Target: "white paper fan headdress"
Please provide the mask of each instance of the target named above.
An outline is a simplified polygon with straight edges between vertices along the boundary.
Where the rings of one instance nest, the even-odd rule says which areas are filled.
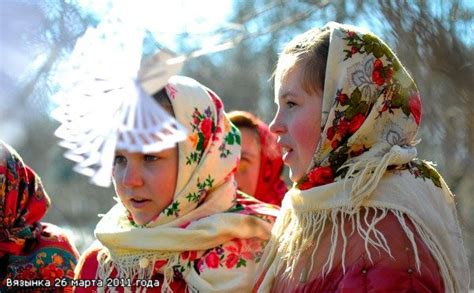
[[[144,153],[157,152],[175,145],[175,143],[186,138],[185,129],[150,96],[165,86],[169,77],[178,73],[182,64],[172,53],[164,50],[141,63],[143,36],[143,30],[133,29],[120,23],[103,22],[96,28],[89,28],[78,41],[69,60],[55,73],[61,78],[59,82],[61,89],[54,97],[59,106],[52,114],[61,124],[54,134],[63,140],[59,144],[68,149],[64,157],[77,162],[73,170],[91,177],[91,183],[105,187],[110,185],[115,149],[119,148],[131,152],[140,152]]]

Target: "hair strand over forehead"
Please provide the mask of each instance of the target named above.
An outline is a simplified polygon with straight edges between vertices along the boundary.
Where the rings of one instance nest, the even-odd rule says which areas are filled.
[[[275,73],[274,71],[275,82],[280,82],[284,80],[289,72],[294,66],[299,65],[303,66],[304,75],[302,82],[302,86],[305,91],[311,94],[324,90],[324,85],[326,66],[329,49],[329,44],[330,32],[317,29],[312,29],[294,38],[284,49],[279,59]]]

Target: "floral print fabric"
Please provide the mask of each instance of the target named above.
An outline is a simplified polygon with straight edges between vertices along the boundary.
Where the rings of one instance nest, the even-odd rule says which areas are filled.
[[[260,139],[261,154],[260,161],[260,167],[255,195],[256,198],[265,202],[280,206],[283,198],[288,189],[284,181],[281,176],[283,169],[283,161],[281,157],[282,156],[280,147],[276,142],[277,140],[275,135],[271,133],[267,125],[262,120],[257,120],[257,129]]]
[[[240,135],[237,128],[225,117],[222,102],[215,93],[189,78],[175,76],[171,78],[166,88],[167,93],[170,98],[176,119],[188,129],[188,139],[178,144],[179,154],[179,167],[177,187],[173,203],[167,208],[151,223],[146,226],[155,226],[172,221],[192,211],[205,200],[210,190],[229,183],[233,180],[233,174],[237,162],[240,156]],[[231,206],[233,195],[222,195],[221,202]],[[180,88],[181,84],[187,84]]]
[[[74,271],[79,255],[75,247],[70,242],[66,235],[55,225],[42,223],[41,226],[42,231],[38,239],[38,243],[33,250],[19,255],[8,255],[8,265],[6,269],[6,275],[0,284],[0,292],[12,292],[26,290],[25,286],[18,287],[7,286],[7,279],[20,281],[43,280],[50,282],[48,283],[44,282],[40,287],[36,288],[43,291],[72,292],[72,287],[69,286],[74,277]],[[30,290],[34,290],[34,287],[29,287]]]
[[[313,159],[313,169],[299,182],[298,187],[303,190],[333,182],[345,177],[347,170],[343,165],[370,157],[381,157],[395,145],[410,148],[416,143],[416,137],[422,113],[420,96],[417,87],[408,73],[396,56],[386,44],[373,34],[348,26],[340,26],[332,31],[330,47],[341,48],[341,51],[330,49],[327,62],[326,79],[323,101],[322,133],[316,153]]]
[[[16,254],[20,253],[27,239],[33,239],[39,236],[40,229],[37,223],[44,215],[50,204],[49,198],[44,191],[41,182],[31,169],[23,163],[19,155],[11,148],[0,141],[0,230],[0,253]]]
[[[98,254],[99,263],[87,259],[81,262],[90,264],[78,269],[76,274],[79,278],[91,275],[90,271],[98,270],[91,274],[102,278],[116,277],[120,278],[139,279],[151,278],[156,274],[160,274],[164,277],[162,292],[172,288],[175,281],[184,280],[188,286],[203,292],[216,291],[247,291],[251,288],[253,275],[265,242],[270,238],[270,231],[277,212],[276,208],[253,199],[245,199],[237,194],[234,176],[240,155],[240,132],[226,117],[222,102],[215,93],[192,79],[180,76],[175,76],[170,78],[165,88],[170,99],[176,120],[188,129],[188,137],[185,141],[178,143],[178,178],[173,202],[160,213],[155,219],[141,227],[136,226],[127,219],[127,212],[120,203],[111,209],[98,223],[95,233],[102,247]]]
[[[414,236],[419,237],[437,264],[438,270],[433,275],[437,279],[441,279],[446,292],[466,292],[469,282],[468,263],[457,218],[454,197],[449,188],[437,171],[428,163],[416,159],[416,137],[422,114],[420,96],[413,80],[387,45],[376,36],[357,27],[330,22],[325,28],[329,33],[329,46],[322,104],[321,135],[309,172],[286,195],[282,205],[282,210],[272,231],[273,238],[267,246],[255,291],[268,293],[274,284],[286,282],[297,269],[310,268],[313,280],[325,282],[335,288],[347,288],[354,284],[350,278],[323,279],[333,272],[346,277],[352,264],[345,256],[359,248],[370,256],[369,249],[375,249],[380,256],[393,259],[392,248],[405,257],[407,249],[414,252],[415,267],[421,272],[419,268],[426,265],[419,256]],[[384,236],[393,231],[380,226],[388,217],[394,215],[397,220],[393,226],[411,240],[411,247],[397,247]],[[300,271],[302,275],[293,275],[294,290],[306,281],[308,271]],[[395,268],[373,261],[371,267],[383,269],[385,277]],[[366,209],[379,209],[382,215],[367,219]],[[364,240],[359,243],[350,240],[350,235],[358,235]],[[299,257],[308,251],[313,255],[309,258]],[[346,224],[351,228],[346,232],[342,227]]]
[[[56,278],[68,280],[73,279],[73,272],[78,256],[77,250],[71,244],[67,238],[59,228],[53,225],[39,222],[50,205],[50,200],[43,188],[41,181],[31,168],[24,164],[20,156],[8,145],[0,141],[0,258],[6,260],[0,269],[3,273],[0,279],[0,292],[7,290],[6,280],[49,280],[52,287]]]

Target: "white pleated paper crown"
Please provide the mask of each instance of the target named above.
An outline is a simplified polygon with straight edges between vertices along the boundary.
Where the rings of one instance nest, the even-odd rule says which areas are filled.
[[[111,23],[102,23],[96,28],[89,28],[84,35],[78,40],[70,58],[57,72],[61,89],[55,96],[55,101],[60,105],[53,111],[52,116],[61,123],[54,134],[61,139],[60,145],[68,149],[64,156],[75,162],[74,170],[91,178],[91,182],[97,185],[106,187],[110,185],[113,163],[116,149],[122,149],[131,152],[151,153],[172,147],[178,142],[186,139],[186,130],[150,96],[164,88],[169,78],[178,73],[185,58],[176,57],[171,51],[162,50],[142,63],[142,51],[143,35],[142,31]]]

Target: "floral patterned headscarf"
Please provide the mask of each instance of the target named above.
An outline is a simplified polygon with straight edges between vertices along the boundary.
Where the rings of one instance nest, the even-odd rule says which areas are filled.
[[[22,159],[15,150],[4,142],[0,141],[0,257],[6,260],[6,267],[0,267],[0,292],[17,289],[6,285],[6,279],[15,280],[48,280],[53,287],[55,278],[61,278],[67,283],[73,279],[73,272],[79,255],[77,251],[60,228],[54,225],[39,222],[45,214],[50,205],[50,200],[44,189],[39,177],[30,167],[24,164]],[[33,290],[33,287],[25,288],[23,290]]]
[[[232,206],[235,192],[235,185],[233,179],[237,163],[240,158],[240,132],[225,116],[222,102],[216,94],[192,79],[180,76],[175,76],[170,79],[166,89],[167,94],[171,102],[176,120],[187,128],[189,134],[187,140],[178,144],[179,155],[177,184],[173,202],[151,223],[146,226],[153,226],[160,225],[174,221],[180,217],[181,226],[186,219],[194,219],[195,209],[208,201],[216,201],[213,205],[214,212],[219,212]],[[214,198],[218,192],[220,198]]]
[[[462,242],[462,234],[458,223],[453,195],[439,173],[429,164],[416,158],[416,137],[421,117],[421,102],[419,93],[413,80],[392,51],[380,38],[360,28],[331,22],[321,31],[329,31],[329,49],[326,66],[322,105],[321,134],[318,145],[308,172],[286,195],[282,205],[282,210],[272,232],[275,237],[267,246],[267,254],[258,283],[259,290],[266,292],[271,286],[274,274],[283,267],[291,274],[300,261],[299,257],[309,242],[314,255],[317,250],[322,232],[329,231],[327,237],[331,240],[326,263],[313,263],[314,258],[310,258],[310,271],[328,273],[332,268],[335,254],[340,254],[343,264],[346,248],[350,249],[343,226],[345,222],[352,221],[354,229],[365,241],[367,254],[370,258],[369,246],[390,252],[390,245],[375,225],[390,211],[395,216],[409,239],[413,233],[406,223],[408,217],[436,260],[447,292],[466,292],[469,281],[468,265]],[[362,224],[363,213],[370,209],[381,210],[383,215]],[[418,248],[413,241],[412,247],[416,257],[415,262],[418,269],[422,265],[416,252]]]
[[[281,157],[281,150],[279,146],[276,142],[277,140],[275,135],[271,133],[268,126],[261,120],[257,119],[257,129],[260,139],[261,152],[260,163],[260,167],[257,185],[255,195],[256,198],[268,203],[274,204],[280,206],[283,198],[287,190],[286,184],[281,176],[283,169],[283,161]]]
[[[27,166],[23,162],[19,155],[10,147],[0,141],[0,254],[19,254],[22,250],[27,240],[38,238],[41,231],[41,226],[38,222],[45,214],[50,205],[50,199],[44,191],[42,184],[38,176]]]
[[[341,48],[342,52],[337,50],[329,50],[324,88],[321,125],[322,131],[318,147],[313,159],[311,171],[299,181],[297,187],[303,190],[340,180],[360,171],[360,167],[367,166],[367,160],[375,159],[380,160],[388,154],[394,157],[405,157],[401,161],[408,162],[416,156],[416,136],[421,118],[421,102],[418,90],[409,74],[389,47],[380,39],[371,33],[349,26],[330,23],[323,30],[331,29],[331,47]]]
[[[181,76],[172,76],[165,88],[171,102],[176,120],[188,130],[188,138],[178,144],[178,178],[173,202],[153,220],[142,227],[137,227],[127,219],[127,212],[120,202],[99,221],[95,231],[97,239],[104,247],[99,254],[99,269],[97,277],[101,279],[109,278],[115,267],[120,273],[119,278],[140,279],[148,279],[152,277],[157,264],[162,264],[158,271],[164,275],[164,291],[172,280],[177,267],[183,267],[179,277],[184,279],[188,286],[197,286],[204,292],[212,291],[218,288],[233,288],[237,291],[248,287],[255,268],[256,256],[263,250],[260,244],[254,248],[244,247],[250,251],[251,259],[245,260],[247,264],[238,266],[235,257],[226,261],[226,267],[220,267],[219,261],[225,259],[221,252],[220,260],[214,249],[219,247],[236,239],[258,239],[257,243],[262,243],[270,237],[271,223],[256,216],[266,214],[264,211],[250,210],[242,205],[236,204],[236,187],[234,176],[240,155],[240,132],[226,117],[222,103],[216,94],[193,79]],[[204,274],[200,269],[197,276],[194,266],[186,265],[180,266],[181,259],[187,259],[189,255],[193,255],[193,263],[205,264],[216,270]],[[238,279],[247,279],[246,283],[234,282]],[[206,251],[211,251],[208,257],[203,256]]]

